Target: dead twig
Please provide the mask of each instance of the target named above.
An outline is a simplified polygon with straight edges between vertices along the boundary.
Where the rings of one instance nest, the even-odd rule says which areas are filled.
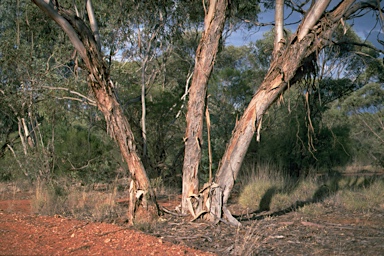
[[[209,236],[203,235],[196,235],[194,236],[181,237],[179,236],[164,236],[167,238],[173,238],[179,240],[185,240],[194,239],[205,238],[208,242],[212,242],[213,240]]]

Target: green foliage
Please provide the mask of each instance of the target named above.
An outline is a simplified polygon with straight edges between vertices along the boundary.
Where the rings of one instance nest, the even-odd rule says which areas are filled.
[[[231,133],[234,127],[236,120],[241,114],[247,105],[251,98],[256,86],[258,86],[258,78],[260,74],[255,57],[252,53],[252,48],[247,46],[238,47],[228,46],[218,54],[214,71],[209,82],[208,93],[209,97],[207,99],[211,123],[211,139],[213,164],[212,169],[216,170],[221,157],[225,150],[226,144],[230,138]],[[202,167],[202,181],[207,183],[209,166],[208,157],[208,149],[207,134],[205,130],[203,146]]]
[[[235,48],[237,47],[229,46],[224,49],[219,55],[212,79],[209,85],[210,87],[209,92],[214,100],[223,102],[232,106],[239,111],[243,110],[250,100],[255,87],[255,78],[257,74],[257,70],[256,61],[251,51],[251,48],[246,46]]]
[[[84,127],[70,125],[63,123],[59,123],[54,128],[54,157],[53,155],[55,165],[54,169],[55,173],[62,175],[67,175],[80,180],[91,182],[97,182],[109,180],[115,178],[119,162],[118,151],[115,147],[112,141],[110,141],[104,132],[100,132],[90,127],[88,129]]]
[[[249,29],[253,27],[254,23],[252,22],[257,22],[258,20],[258,15],[260,12],[260,1],[249,1],[233,0],[229,2],[228,14],[228,22],[231,26],[235,26],[235,28],[238,22],[240,24],[237,26],[244,26],[244,22],[241,21],[246,20],[248,21],[245,25]]]
[[[380,166],[384,166],[384,132],[383,128],[384,108],[383,104],[384,90],[383,86],[379,83],[370,83],[341,100],[334,103],[331,108],[326,114],[326,121],[331,127],[338,124],[342,124],[350,127],[353,152],[354,157],[356,161],[362,164],[376,164]]]
[[[166,79],[165,84],[161,76],[157,77],[147,91],[146,98],[147,154],[143,159],[146,170],[151,178],[161,176],[167,184],[169,182],[174,184],[181,181],[179,173],[181,173],[181,163],[182,163],[180,151],[183,147],[182,139],[184,118],[181,116],[183,103],[180,99],[184,92],[185,80],[187,76],[188,68],[188,63],[181,59],[175,54],[170,56],[165,64]],[[135,63],[128,63],[120,64],[116,62],[113,67],[112,72],[115,82],[119,85],[118,90],[118,96],[120,101],[136,135],[137,147],[140,154],[142,151],[141,127],[139,122],[141,118],[141,102],[140,98],[141,88],[140,82]],[[157,72],[159,67],[148,63],[148,73]],[[127,84],[125,77],[130,77],[131,79]]]
[[[298,90],[292,89],[290,92],[285,94],[285,103],[271,108],[263,119],[261,138],[260,142],[253,142],[250,147],[248,155],[262,162],[267,161],[276,163],[280,168],[285,170],[295,176],[306,175],[311,169],[324,170],[328,170],[335,166],[341,166],[346,164],[351,158],[350,152],[349,131],[349,127],[343,124],[337,125],[330,128],[322,124],[322,110],[315,111],[311,110],[310,121],[307,111],[305,98]],[[311,124],[314,130],[310,127]]]

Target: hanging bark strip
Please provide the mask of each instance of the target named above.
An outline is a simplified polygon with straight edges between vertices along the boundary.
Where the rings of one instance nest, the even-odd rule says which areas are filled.
[[[187,123],[185,139],[185,150],[183,168],[182,208],[183,213],[187,213],[190,208],[190,201],[194,195],[198,194],[199,183],[198,178],[199,165],[201,160],[201,147],[203,140],[203,124],[206,94],[208,81],[212,71],[224,25],[226,18],[226,11],[228,4],[228,0],[210,0],[208,10],[205,16],[205,29],[196,52],[195,65],[192,81],[189,91],[189,97],[187,115],[186,119]]]
[[[130,197],[136,200],[130,200],[128,215],[129,223],[133,223],[137,201],[142,203],[148,214],[158,213],[158,207],[156,202],[154,193],[150,187],[149,179],[136,150],[136,143],[130,126],[127,119],[123,113],[122,109],[118,102],[114,93],[114,86],[109,74],[109,71],[101,53],[92,31],[85,23],[72,12],[52,3],[51,1],[37,0],[32,0],[36,5],[60,26],[70,39],[73,45],[83,60],[89,73],[88,78],[88,83],[94,94],[99,109],[103,114],[105,118],[108,132],[116,141],[119,146],[122,155],[127,164],[133,180],[135,184],[131,184]],[[147,204],[147,199],[149,199],[150,205]]]

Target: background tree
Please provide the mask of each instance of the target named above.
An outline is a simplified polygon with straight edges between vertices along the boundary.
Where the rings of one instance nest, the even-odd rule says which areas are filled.
[[[8,121],[17,122],[17,130],[11,129],[3,142],[2,148],[12,150],[20,169],[24,171],[24,175],[35,176],[32,170],[36,169],[43,173],[49,173],[49,169],[53,167],[48,147],[48,141],[42,139],[40,124],[42,117],[41,113],[46,103],[44,95],[38,90],[59,78],[63,79],[70,69],[62,60],[61,52],[57,46],[61,45],[61,50],[65,51],[67,46],[61,34],[57,34],[55,30],[51,30],[51,24],[41,21],[41,17],[24,1],[11,2],[3,0],[1,11],[1,65],[0,70],[1,76],[2,100]],[[37,156],[41,156],[41,161],[36,161],[36,168],[25,168],[25,164],[20,164]],[[57,35],[57,40],[47,48],[43,47],[47,39],[51,39]],[[18,143],[22,144],[22,152],[17,151]],[[54,58],[58,62],[53,66]],[[50,52],[55,51],[55,58]],[[17,175],[15,171],[11,176]]]
[[[374,164],[383,167],[383,152],[384,148],[383,133],[383,107],[382,103],[383,91],[383,87],[381,83],[368,83],[367,85],[345,97],[332,103],[332,107],[326,112],[326,124],[332,130],[339,125],[343,125],[349,127],[350,131],[350,142],[353,146],[351,152],[354,162],[364,166]]]

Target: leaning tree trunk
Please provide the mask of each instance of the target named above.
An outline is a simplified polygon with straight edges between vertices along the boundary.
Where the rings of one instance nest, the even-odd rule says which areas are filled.
[[[198,178],[199,165],[201,160],[201,148],[203,140],[203,124],[205,105],[205,101],[208,81],[212,71],[216,55],[218,51],[219,43],[225,23],[228,0],[211,0],[209,3],[209,9],[205,16],[205,29],[196,52],[194,72],[191,85],[189,92],[189,97],[186,121],[187,121],[185,140],[185,150],[183,168],[182,207],[183,213],[187,213],[188,209],[194,217],[197,209],[193,209],[191,200],[198,194],[199,181]]]
[[[98,108],[103,114],[105,118],[108,132],[116,141],[119,146],[122,155],[127,164],[132,177],[128,215],[129,222],[133,224],[135,210],[138,203],[142,203],[149,214],[157,213],[158,209],[153,191],[150,187],[149,179],[136,150],[136,143],[131,128],[125,115],[115,96],[113,83],[110,77],[109,72],[99,47],[91,30],[85,23],[72,12],[64,9],[59,6],[54,6],[51,1],[48,3],[43,0],[33,0],[34,3],[54,20],[63,30],[67,34],[78,53],[82,58],[89,73],[88,78],[88,83],[96,99]],[[148,206],[148,198],[151,204]]]
[[[313,23],[310,29],[306,26],[305,20],[299,28],[295,35],[292,36],[286,47],[277,52],[268,72],[259,88],[252,99],[240,120],[236,125],[231,139],[222,158],[219,168],[215,178],[215,187],[212,186],[210,197],[210,218],[214,220],[221,219],[224,215],[231,224],[240,225],[240,223],[234,218],[226,207],[231,191],[252,138],[255,133],[260,131],[263,115],[274,102],[288,87],[296,82],[305,74],[312,71],[307,69],[314,68],[314,62],[317,56],[318,52],[330,43],[329,39],[336,27],[340,24],[340,19],[347,14],[351,14],[354,7],[350,7],[354,0],[348,0],[343,2],[325,16]],[[307,33],[302,33],[301,28],[307,29]]]

